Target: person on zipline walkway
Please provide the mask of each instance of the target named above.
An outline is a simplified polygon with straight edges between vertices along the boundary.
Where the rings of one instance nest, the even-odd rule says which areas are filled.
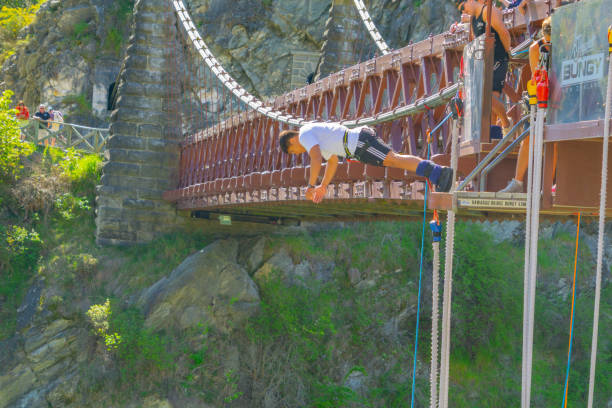
[[[288,154],[300,154],[307,152],[310,157],[310,171],[308,188],[306,192],[306,197],[316,203],[321,202],[326,194],[327,187],[333,179],[337,168],[339,156],[360,161],[364,164],[404,169],[419,176],[427,177],[435,186],[437,192],[448,192],[451,186],[453,173],[451,168],[438,165],[428,160],[424,160],[415,156],[396,153],[378,137],[375,131],[367,126],[350,129],[338,123],[307,123],[298,130],[285,130],[281,132],[279,141],[282,151]],[[323,158],[328,161],[321,184],[315,187],[318,179]]]
[[[511,36],[503,21],[503,15],[501,10],[493,5],[491,19],[491,31],[494,35],[495,41],[492,91],[493,93],[491,104],[492,112],[492,124],[495,124],[497,119],[501,121],[503,134],[506,135],[511,129],[512,123],[506,112],[505,106],[502,97],[511,51]],[[478,37],[486,33],[486,22],[488,17],[487,10],[487,6],[484,0],[454,0],[460,12],[471,16],[471,29],[474,37]]]
[[[529,62],[532,75],[540,68],[544,69],[549,73],[551,61],[551,42],[552,24],[551,15],[542,22],[542,38],[534,40],[529,49]],[[505,188],[499,191],[505,193],[522,193],[524,188],[523,183],[529,162],[530,137],[528,135],[520,144],[514,178],[509,183]],[[558,98],[558,88],[556,80],[550,80],[551,92],[551,101]],[[556,169],[557,157],[557,144],[553,143],[553,169]]]

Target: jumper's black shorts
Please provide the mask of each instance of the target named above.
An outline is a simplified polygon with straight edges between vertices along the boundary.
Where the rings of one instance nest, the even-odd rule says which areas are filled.
[[[493,79],[493,85],[492,90],[497,92],[502,93],[505,81],[508,68],[508,60],[504,59],[496,60],[494,64]]]
[[[360,161],[366,164],[378,166],[382,166],[383,162],[387,155],[392,149],[379,137],[377,136],[375,131],[369,128],[363,128],[360,132],[355,152],[353,156]]]

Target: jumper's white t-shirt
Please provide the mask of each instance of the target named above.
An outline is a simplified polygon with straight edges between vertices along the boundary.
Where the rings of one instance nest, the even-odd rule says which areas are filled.
[[[357,144],[360,131],[364,127],[350,129],[338,123],[315,123],[311,124],[306,124],[301,127],[299,131],[299,143],[309,152],[315,145],[319,145],[321,152],[323,158],[327,160],[333,155],[337,155],[343,157],[346,155],[343,142],[344,134],[348,129],[347,144],[350,153],[354,154]]]

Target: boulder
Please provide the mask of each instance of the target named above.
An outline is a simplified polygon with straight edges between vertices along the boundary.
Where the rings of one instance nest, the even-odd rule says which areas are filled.
[[[247,239],[241,244],[239,258],[239,263],[245,267],[250,275],[251,275],[260,268],[264,261],[264,252],[267,239],[264,237],[257,237],[255,238]]]
[[[312,262],[308,260],[303,260],[298,264],[294,264],[292,259],[288,252],[285,248],[282,248],[263,264],[255,273],[253,277],[256,282],[260,284],[266,279],[273,277],[276,272],[286,285],[304,285],[308,282],[314,280],[322,283],[326,283],[332,279],[332,275],[335,265],[333,262],[322,261]]]
[[[168,276],[163,278],[143,293],[138,303],[144,308],[146,315],[146,325],[154,329],[172,327],[182,329],[195,327],[199,324],[211,325],[222,331],[229,331],[233,325],[239,325],[258,310],[260,300],[257,288],[245,269],[237,263],[238,242],[234,239],[216,242],[189,257]]]
[[[284,277],[293,274],[295,267],[293,261],[288,252],[285,248],[282,248],[276,253],[257,270],[253,277],[259,284],[263,280],[273,277],[274,273],[278,273]]]

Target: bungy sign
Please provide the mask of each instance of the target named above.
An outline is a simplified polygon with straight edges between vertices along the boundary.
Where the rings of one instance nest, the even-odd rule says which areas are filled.
[[[552,72],[550,76],[551,86],[550,111],[551,123],[566,123],[602,119],[604,115],[604,107],[608,67],[608,56],[607,29],[609,25],[612,6],[612,0],[592,0],[560,7],[552,16]]]
[[[561,79],[561,86],[566,87],[570,85],[574,85],[594,81],[600,80],[604,77],[605,53],[598,53],[600,54],[591,55],[568,60],[562,62]]]

